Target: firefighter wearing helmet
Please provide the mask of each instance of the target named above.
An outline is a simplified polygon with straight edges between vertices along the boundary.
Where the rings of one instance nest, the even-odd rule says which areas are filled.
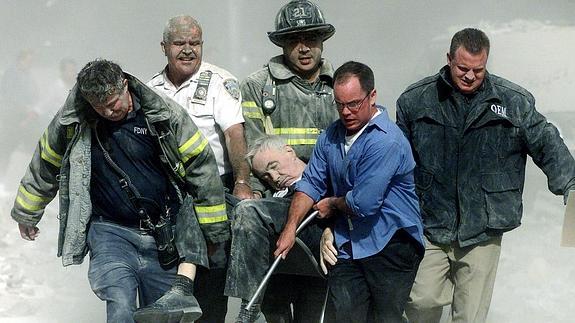
[[[269,39],[275,44],[283,49],[283,53],[270,59],[263,69],[257,71],[248,76],[241,85],[243,111],[248,145],[263,134],[274,134],[282,136],[295,150],[298,156],[306,162],[310,156],[316,139],[320,132],[337,119],[338,115],[333,103],[332,79],[333,67],[326,59],[322,58],[323,42],[335,34],[334,26],[325,22],[324,16],[317,5],[309,1],[298,0],[289,2],[279,10],[275,20],[275,31],[268,32]]]
[[[330,38],[335,32],[335,28],[333,25],[326,23],[323,14],[317,5],[309,1],[292,1],[280,9],[276,17],[275,24],[275,31],[268,32],[268,36],[271,41],[279,47],[283,47],[286,39],[289,39],[289,36],[304,33],[312,33],[317,35],[324,41]]]
[[[301,160],[308,162],[319,134],[338,118],[333,95],[333,67],[322,55],[324,41],[334,35],[335,27],[329,24],[318,6],[311,1],[290,1],[280,9],[275,20],[275,30],[267,34],[272,43],[282,48],[283,54],[271,58],[264,67],[248,76],[241,84],[242,108],[245,121],[245,135],[248,146],[252,146],[257,139],[265,135],[279,135]],[[254,177],[251,181],[254,195],[264,198],[260,200],[243,201],[234,209],[235,219],[232,229],[233,236],[243,238],[233,240],[225,294],[242,299],[242,306],[236,322],[252,322],[259,316],[260,304],[267,321],[299,321],[304,317],[304,321],[317,322],[320,318],[326,287],[324,279],[290,275],[281,277],[281,286],[275,285],[273,277],[268,285],[265,302],[261,298],[247,311],[246,305],[256,290],[270,264],[268,251],[275,247],[275,240],[283,228],[290,203],[275,198],[266,198],[273,189]],[[304,242],[316,254],[319,250],[320,230],[312,223],[308,239]],[[262,236],[253,232],[265,232]],[[290,303],[293,307],[293,317],[290,309]]]

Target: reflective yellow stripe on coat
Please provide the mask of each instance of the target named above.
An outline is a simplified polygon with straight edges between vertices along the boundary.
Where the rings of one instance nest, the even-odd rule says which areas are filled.
[[[253,101],[243,101],[242,104],[243,116],[247,118],[254,119],[264,120],[264,116],[262,111],[260,107],[256,106],[258,105]]]
[[[208,142],[198,129],[194,135],[181,146],[178,149],[183,163],[186,163],[190,159],[200,154],[208,144]]]
[[[49,145],[48,130],[46,130],[42,136],[40,140],[41,158],[47,162],[59,168],[61,167],[62,157],[62,156],[55,152]]]
[[[287,145],[315,145],[315,144],[320,133],[320,130],[316,128],[274,128],[274,134],[283,137]]]
[[[195,210],[198,218],[198,222],[201,224],[205,224],[221,222],[225,221],[228,219],[226,211],[226,204],[219,204],[212,206],[202,206],[194,205]]]
[[[20,184],[16,198],[16,203],[26,210],[32,212],[40,210],[45,208],[47,204],[51,201],[51,198],[44,197],[30,193]]]

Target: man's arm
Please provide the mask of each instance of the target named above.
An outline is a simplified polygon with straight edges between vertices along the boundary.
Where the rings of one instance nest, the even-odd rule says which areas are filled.
[[[235,184],[234,185],[233,195],[241,199],[253,199],[253,193],[251,188],[249,175],[250,173],[248,164],[245,158],[247,150],[244,134],[244,128],[242,123],[231,126],[224,132],[228,154],[233,171]]]
[[[22,238],[26,240],[33,240],[39,235],[39,230],[36,225],[40,220],[44,212],[45,207],[53,200],[59,188],[59,183],[57,179],[62,162],[63,155],[66,149],[66,139],[63,135],[64,127],[59,126],[58,116],[56,116],[45,131],[40,140],[25,174],[20,183],[14,204],[11,214],[12,218],[18,222],[18,227]]]
[[[575,189],[575,161],[564,142],[555,126],[548,122],[540,113],[536,111],[534,104],[534,98],[533,101],[529,102],[531,106],[528,110],[527,114],[523,117],[524,123],[523,128],[528,151],[536,165],[541,168],[548,178],[548,184],[550,191],[557,195],[568,195],[569,189]]]
[[[365,146],[365,150],[361,159],[357,162],[356,169],[356,175],[352,190],[348,191],[344,197],[346,206],[351,212],[346,213],[353,216],[349,218],[358,217],[368,217],[378,213],[383,205],[385,196],[391,182],[395,176],[409,173],[414,168],[415,164],[411,155],[411,149],[406,139],[398,133],[398,137],[394,139],[390,138],[386,140],[378,140],[374,138]],[[340,210],[343,206],[339,201],[335,201],[339,204]]]
[[[303,192],[296,192],[293,198],[289,209],[288,218],[280,236],[276,244],[277,248],[274,253],[275,258],[281,255],[285,260],[285,258],[293,246],[295,242],[296,233],[297,227],[314,204],[314,200]]]
[[[291,202],[287,220],[283,230],[276,244],[277,248],[274,254],[276,257],[280,255],[284,258],[292,247],[295,241],[295,234],[298,226],[316,201],[327,194],[328,170],[327,160],[325,154],[324,148],[326,145],[327,135],[325,131],[318,139],[313,151],[312,156],[302,176],[302,178],[296,185],[297,190]]]
[[[237,79],[231,75],[227,75],[220,87],[214,103],[214,120],[224,133],[226,150],[232,169],[235,183],[232,194],[240,199],[245,199],[254,198],[249,181],[249,167],[245,158],[247,150],[244,134],[244,122],[243,113],[241,105],[242,98]]]
[[[340,213],[351,215],[353,214],[353,212],[346,203],[345,197],[328,197],[321,200],[312,207],[318,211],[318,218],[328,218],[335,214]]]

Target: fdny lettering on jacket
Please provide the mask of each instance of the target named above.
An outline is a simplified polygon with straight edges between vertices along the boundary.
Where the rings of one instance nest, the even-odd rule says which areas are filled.
[[[133,129],[134,134],[146,135],[148,134],[148,130],[147,128],[134,126]]]

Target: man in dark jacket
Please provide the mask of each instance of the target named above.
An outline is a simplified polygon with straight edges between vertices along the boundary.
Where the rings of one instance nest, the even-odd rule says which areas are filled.
[[[526,157],[530,155],[547,176],[550,190],[555,194],[567,196],[569,189],[575,188],[575,162],[556,129],[535,108],[535,100],[529,92],[514,83],[489,73],[486,68],[490,46],[488,37],[480,30],[469,28],[457,32],[453,37],[447,58],[448,63],[438,74],[426,78],[408,87],[397,101],[397,122],[411,143],[417,165],[415,172],[417,188],[427,241],[426,253],[419,269],[406,312],[411,322],[439,322],[443,306],[451,304],[453,322],[484,322],[488,313],[500,252],[502,234],[519,226],[522,212],[522,194],[524,182]]]

